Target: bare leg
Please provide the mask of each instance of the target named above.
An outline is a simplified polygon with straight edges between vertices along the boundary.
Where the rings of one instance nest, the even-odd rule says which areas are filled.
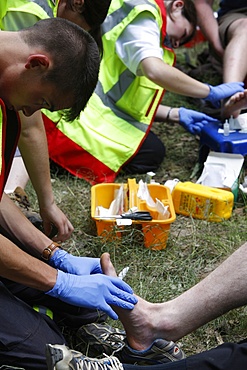
[[[247,108],[247,90],[243,91],[245,92],[240,92],[233,95],[225,104],[223,110],[224,113],[223,114],[225,118],[229,118],[232,114],[233,117],[237,117],[239,113],[242,109]]]
[[[196,285],[171,301],[155,304],[150,303],[138,297],[138,302],[132,311],[126,311],[122,309],[115,309],[126,331],[128,342],[132,348],[139,350],[147,348],[155,339],[162,338],[175,341],[190,333],[206,323],[216,318],[233,309],[247,304],[247,243],[245,243],[218,267],[204,279]],[[101,262],[103,272],[109,275],[116,274],[110,260],[109,254],[102,254]]]
[[[223,80],[226,84],[228,82],[243,81],[247,75],[247,51],[246,47],[247,37],[247,18],[242,18],[237,20],[236,20],[230,25],[228,29],[227,34],[228,43],[225,49],[223,61]]]
[[[158,313],[158,310],[161,305],[159,304],[153,304],[146,301],[139,297],[138,296],[138,301],[135,307],[132,311],[122,309],[118,307],[114,307],[114,309],[117,313],[125,329],[129,345],[133,348],[139,350],[145,349],[152,343],[154,339],[164,337],[163,332],[159,333],[157,329],[159,322],[155,320],[159,315],[154,315],[157,317],[152,317],[152,313]],[[104,253],[101,257],[101,265],[103,272],[107,275],[113,276],[117,276],[116,272],[110,260],[110,257],[108,253]]]
[[[239,81],[244,81],[247,76],[247,51],[246,47],[247,37],[247,18],[242,18],[234,21],[229,27],[227,33],[228,44],[225,49],[223,60],[223,79],[224,83]],[[229,118],[231,114],[235,118],[239,115],[241,110],[244,107],[237,108],[237,105],[236,110],[229,114],[227,110],[223,109],[223,118]]]

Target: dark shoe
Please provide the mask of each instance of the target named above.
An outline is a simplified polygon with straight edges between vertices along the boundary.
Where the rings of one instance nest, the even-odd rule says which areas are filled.
[[[99,356],[103,354],[110,355],[115,351],[119,351],[125,344],[124,340],[126,337],[125,331],[112,327],[106,323],[91,323],[81,327],[76,334],[79,340],[83,341],[87,346],[87,352],[90,356],[95,357]]]
[[[44,233],[43,222],[43,221],[38,213],[31,210],[31,206],[29,201],[28,196],[25,191],[25,190],[18,186],[14,191],[13,193],[9,194],[9,196],[20,209],[22,212],[34,226],[42,232]],[[53,238],[56,234],[57,235],[58,231],[57,227],[54,225],[52,225],[51,234],[50,232],[49,238]]]
[[[44,233],[43,222],[43,221],[38,213],[31,211],[23,211],[24,214],[33,225],[43,233]],[[51,227],[52,227],[51,230],[50,234],[48,236],[49,238],[53,238],[58,232],[58,230],[56,226],[52,224]]]
[[[46,357],[48,370],[123,370],[123,366],[116,357],[111,356],[111,357],[106,356],[101,359],[96,359],[85,356],[81,353],[70,349],[64,345],[55,345],[48,344],[46,347]]]
[[[24,214],[31,223],[38,229],[44,234],[43,221],[38,213],[31,211],[23,211]],[[55,225],[51,224],[51,231],[49,235],[48,236],[49,238],[53,238],[56,234],[57,236],[58,231],[57,227]]]
[[[141,351],[135,350],[130,347],[126,344],[123,349],[113,354],[123,363],[133,364],[140,365],[151,365],[164,363],[181,360],[185,358],[184,352],[180,349],[178,345],[171,341],[167,341],[163,339],[156,339],[148,349]]]

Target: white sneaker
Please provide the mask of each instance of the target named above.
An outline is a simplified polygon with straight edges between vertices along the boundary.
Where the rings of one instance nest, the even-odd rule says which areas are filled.
[[[81,353],[70,349],[64,345],[56,345],[46,344],[46,358],[47,362],[48,370],[123,370],[123,366],[117,358],[113,356],[107,356],[100,359],[96,359],[85,356]]]

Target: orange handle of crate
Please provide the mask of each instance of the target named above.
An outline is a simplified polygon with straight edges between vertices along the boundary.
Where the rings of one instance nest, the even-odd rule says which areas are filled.
[[[139,210],[139,200],[137,196],[137,187],[136,180],[135,178],[133,179],[128,179],[128,183],[129,199],[129,209],[134,208],[132,207],[137,207]]]
[[[139,185],[136,183],[136,179],[135,178],[133,179],[128,179],[128,183],[129,203],[129,209],[134,208],[132,207],[137,207],[139,211],[145,211],[150,213],[152,218],[157,218],[158,212],[154,209],[153,208],[148,206],[146,201],[144,200],[142,200],[137,196],[138,190]]]

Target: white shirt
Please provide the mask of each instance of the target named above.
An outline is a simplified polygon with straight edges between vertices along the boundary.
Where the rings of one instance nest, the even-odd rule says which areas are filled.
[[[158,25],[154,17],[148,12],[144,12],[137,16],[124,30],[116,42],[116,52],[120,59],[131,72],[138,76],[142,75],[139,65],[142,60],[148,57],[156,57],[162,59],[163,55],[163,51],[160,45],[160,30]]]

